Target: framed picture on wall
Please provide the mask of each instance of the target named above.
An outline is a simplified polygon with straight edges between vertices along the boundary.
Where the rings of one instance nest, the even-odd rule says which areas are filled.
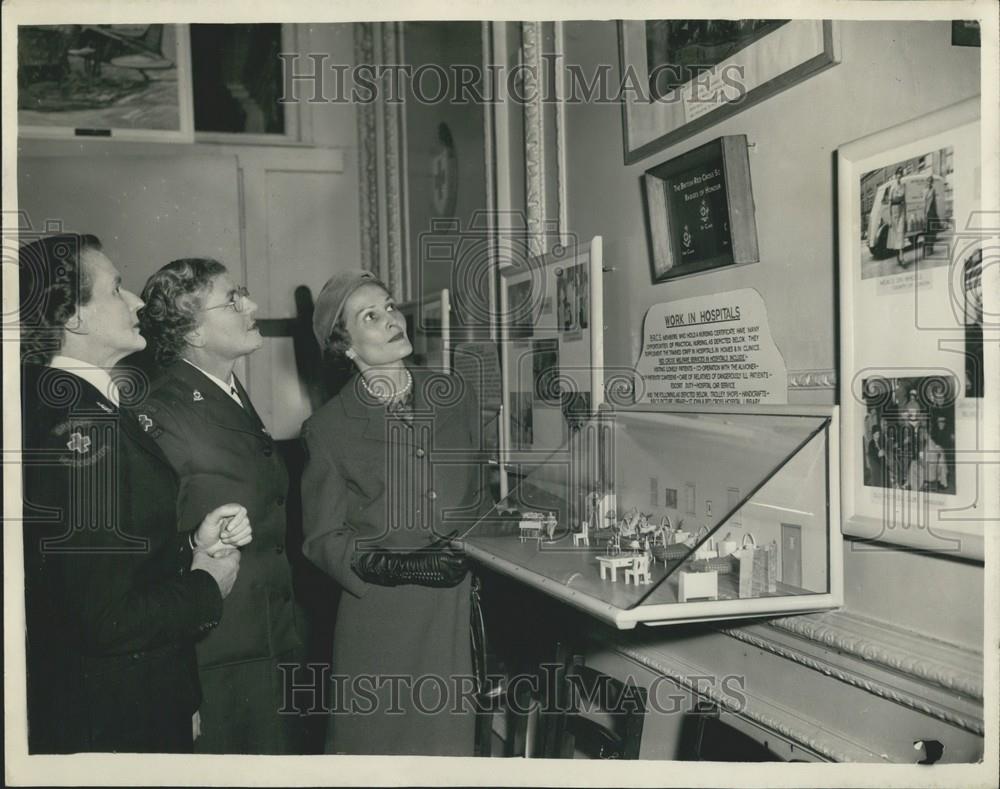
[[[619,21],[619,51],[623,83],[636,88],[623,91],[622,103],[624,162],[629,165],[684,139],[839,62],[839,48],[835,23],[828,20],[668,20]]]
[[[983,467],[961,459],[984,448],[982,356],[983,337],[981,263],[982,230],[977,230],[981,184],[979,101],[977,97],[842,146],[838,152],[838,203],[839,207],[843,532],[854,537],[855,550],[872,543],[902,544],[910,548],[983,560]]]
[[[19,26],[18,30],[18,131],[21,136],[170,141],[191,142],[194,134],[191,86],[190,45],[187,25],[155,24]]]
[[[732,264],[757,262],[759,258],[757,232],[746,137],[742,134],[718,138],[646,171],[643,179],[654,283],[680,276]]]

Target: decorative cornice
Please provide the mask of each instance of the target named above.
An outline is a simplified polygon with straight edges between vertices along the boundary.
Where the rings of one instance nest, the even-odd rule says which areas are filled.
[[[524,106],[525,172],[527,222],[529,251],[536,256],[545,253],[545,230],[547,226],[546,205],[544,106],[542,101],[543,83],[539,77],[542,73],[542,22],[522,22],[522,58],[525,68],[519,71],[524,81],[520,92],[525,99]]]
[[[376,112],[373,103],[360,103],[356,105],[358,137],[358,169],[359,187],[361,267],[380,275],[379,254],[378,155]],[[354,26],[354,55],[356,64],[371,64],[375,62],[374,51],[373,23],[356,22]]]
[[[816,370],[807,370],[787,371],[787,388],[792,389],[814,389],[831,390],[837,388],[837,374],[835,369],[820,369]]]
[[[618,654],[671,680],[698,697],[707,698],[727,711],[751,721],[830,761],[841,762],[868,762],[885,761],[884,757],[865,749],[806,719],[798,718],[743,690],[741,695],[742,703],[737,703],[737,697],[722,693],[709,683],[704,682],[705,671],[671,660],[661,653],[651,654],[648,650],[612,641],[605,641],[606,645]]]
[[[844,612],[833,612],[825,614],[795,616],[772,620],[764,625],[719,629],[724,634],[872,694],[980,736],[984,734],[981,706],[983,692],[982,675],[974,669],[982,664],[982,655],[900,630],[891,625]],[[788,641],[786,634],[795,638]]]
[[[824,645],[861,660],[878,664],[886,668],[981,702],[983,698],[982,674],[965,670],[953,662],[949,663],[921,654],[919,644],[915,644],[909,649],[902,649],[883,640],[877,640],[851,626],[856,623],[868,628],[872,626],[855,614],[838,613],[834,622],[829,615],[808,615],[776,619],[769,622],[769,626]],[[957,656],[961,655],[967,664],[969,656],[981,665],[983,656],[954,647],[946,647]],[[880,629],[896,629],[886,623],[877,623]],[[909,637],[910,641],[923,642],[923,638]]]

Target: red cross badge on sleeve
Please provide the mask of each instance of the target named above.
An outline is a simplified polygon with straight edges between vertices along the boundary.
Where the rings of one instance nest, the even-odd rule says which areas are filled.
[[[90,449],[92,439],[77,431],[72,433],[70,440],[67,444],[67,448],[82,455],[87,453]]]

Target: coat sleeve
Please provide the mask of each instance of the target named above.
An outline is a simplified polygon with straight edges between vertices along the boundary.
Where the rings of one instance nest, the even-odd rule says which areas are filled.
[[[143,508],[125,499],[144,489],[129,468],[116,468],[114,441],[101,444],[99,434],[80,436],[78,446],[87,447],[86,454],[66,452],[66,435],[52,436],[51,450],[61,451],[55,464],[26,479],[26,489],[33,501],[44,501],[60,512],[56,525],[32,534],[33,546],[46,566],[43,594],[54,597],[51,604],[79,631],[83,647],[90,653],[101,655],[145,650],[197,635],[216,625],[222,614],[222,595],[213,578],[205,571],[190,571],[190,551],[176,541],[176,533],[160,534],[149,523],[163,523],[162,515],[152,514],[138,523],[122,522]],[[164,566],[177,568],[168,575],[157,569]],[[169,551],[173,556],[164,558],[162,551]]]
[[[303,532],[303,554],[314,564],[329,575],[351,594],[361,598],[367,591],[369,585],[357,576],[350,565],[355,548],[356,533],[346,522],[348,491],[347,481],[338,465],[325,448],[330,437],[317,434],[314,426],[308,421],[303,425],[302,436],[306,453],[306,461],[302,482]]]

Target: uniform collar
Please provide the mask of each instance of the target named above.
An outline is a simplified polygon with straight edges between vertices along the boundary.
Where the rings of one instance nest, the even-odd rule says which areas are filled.
[[[87,362],[63,355],[54,355],[48,366],[73,374],[85,381],[95,388],[99,393],[116,406],[119,406],[119,390],[108,371]]]
[[[234,377],[231,373],[228,383],[223,381],[209,372],[185,358],[181,360],[200,372],[216,385],[229,397],[242,407],[242,403],[233,394],[233,390],[235,386],[234,381]]]

